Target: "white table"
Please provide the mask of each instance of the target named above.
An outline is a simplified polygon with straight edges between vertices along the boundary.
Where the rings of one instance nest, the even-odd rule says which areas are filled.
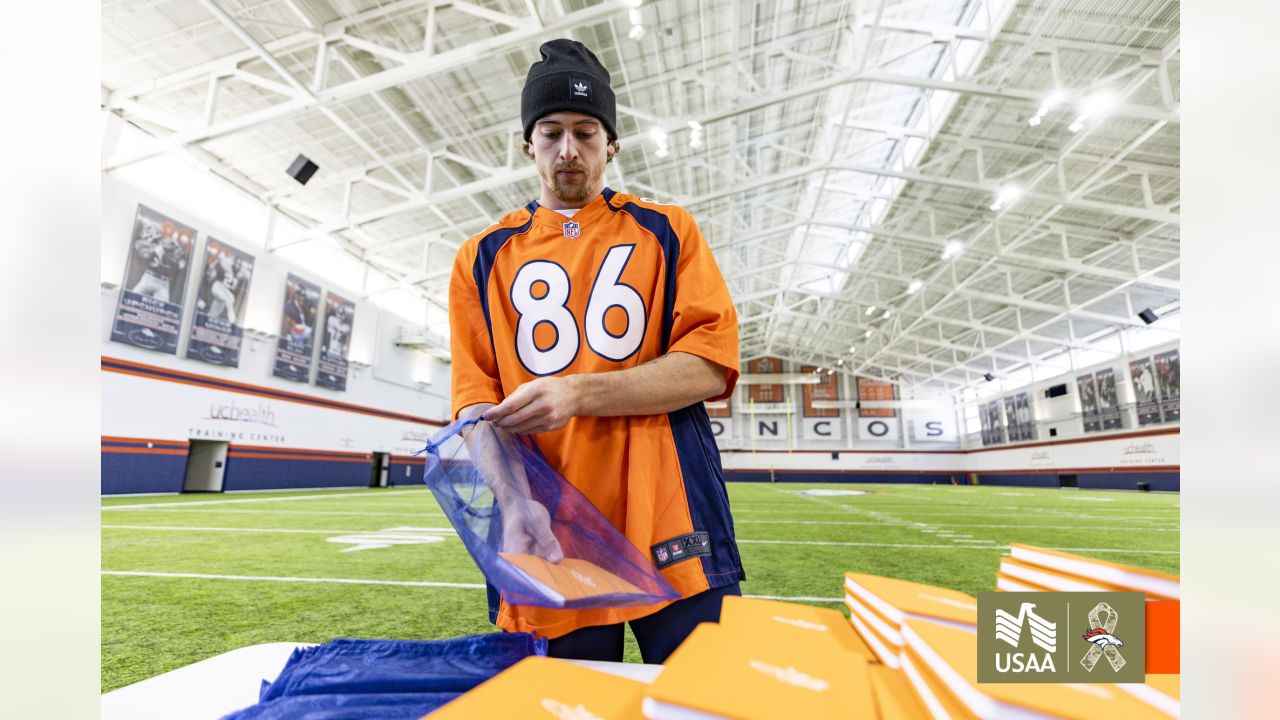
[[[311,644],[283,642],[254,645],[236,649],[106,693],[101,697],[101,720],[217,720],[229,713],[257,703],[262,680],[274,681],[294,650]],[[574,660],[575,664],[650,683],[663,668],[659,665]]]

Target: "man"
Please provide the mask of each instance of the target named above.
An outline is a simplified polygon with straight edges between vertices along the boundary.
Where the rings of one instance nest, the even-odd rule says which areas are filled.
[[[449,290],[454,417],[482,417],[496,434],[528,434],[554,469],[577,488],[655,564],[683,599],[651,606],[578,611],[506,606],[490,594],[491,620],[508,631],[530,631],[549,638],[551,656],[621,661],[624,622],[630,622],[645,662],[660,664],[699,622],[718,620],[722,596],[739,593],[742,571],[717,449],[702,401],[729,397],[738,378],[738,329],[733,303],[707,244],[687,211],[605,188],[603,171],[616,153],[615,103],[608,72],[585,45],[556,39],[541,46],[542,60],[531,65],[522,94],[521,111],[526,153],[536,165],[541,185],[540,198],[464,243],[456,258]],[[546,515],[537,505],[518,521],[529,538],[529,547],[554,562],[561,548],[547,530]],[[500,504],[521,490],[494,488]],[[676,558],[666,550],[673,542],[689,549]]]

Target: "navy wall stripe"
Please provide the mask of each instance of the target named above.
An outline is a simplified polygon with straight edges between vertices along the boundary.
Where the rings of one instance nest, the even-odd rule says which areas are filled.
[[[712,554],[700,558],[710,588],[722,587],[746,579],[738,551],[727,491],[718,452],[704,406],[701,402],[667,414],[683,478],[686,499],[694,531],[708,531],[712,545]]]
[[[106,494],[181,492],[183,485],[187,458],[185,454],[180,455],[102,452],[101,457],[101,493]]]

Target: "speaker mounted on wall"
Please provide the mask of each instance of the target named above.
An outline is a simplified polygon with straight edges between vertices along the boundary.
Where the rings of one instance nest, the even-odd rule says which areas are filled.
[[[1147,308],[1138,313],[1139,318],[1143,320],[1145,324],[1149,325],[1155,322],[1159,317],[1151,308]]]
[[[318,166],[306,156],[299,154],[286,171],[290,176],[304,186],[318,169]]]

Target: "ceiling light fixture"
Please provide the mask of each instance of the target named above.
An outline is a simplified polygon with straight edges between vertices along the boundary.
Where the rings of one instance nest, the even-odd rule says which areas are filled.
[[[990,207],[991,210],[997,212],[1007,207],[1019,198],[1023,194],[1023,190],[1017,186],[1007,185],[1000,188],[997,192],[995,200]]]
[[[893,312],[892,309],[886,309],[882,315],[881,318],[886,320],[892,317]]]
[[[1109,90],[1103,89],[1090,95],[1082,102],[1080,115],[1068,126],[1068,130],[1073,133],[1078,133],[1086,123],[1092,120],[1100,120],[1106,117],[1118,102],[1116,95]]]
[[[949,260],[958,256],[963,252],[964,246],[960,241],[952,239],[948,241],[944,247],[941,257],[944,260]]]
[[[1036,127],[1040,125],[1043,119],[1051,109],[1062,103],[1065,99],[1065,93],[1059,90],[1050,94],[1039,107],[1035,115],[1028,119],[1028,125],[1032,127]]]
[[[907,294],[913,294],[919,291],[923,286],[923,282],[919,280],[912,280],[908,286],[906,290]]]
[[[864,314],[868,316],[874,313],[876,309],[876,305],[869,305],[866,309]]]
[[[864,332],[864,338],[870,338],[873,333],[874,332],[870,329],[869,329]]]

